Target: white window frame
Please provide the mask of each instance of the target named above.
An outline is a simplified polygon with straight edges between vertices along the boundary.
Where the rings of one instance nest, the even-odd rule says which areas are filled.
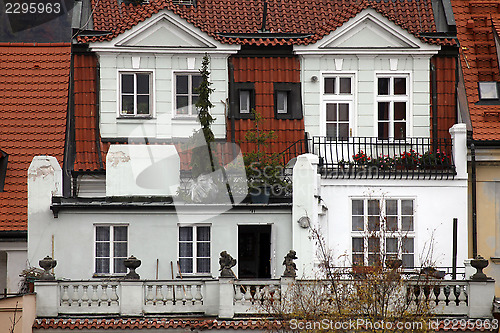
[[[127,242],[126,240],[127,248],[127,253],[125,258],[128,258],[129,254],[130,235],[129,228],[129,224],[125,223],[95,223],[93,229],[93,271],[95,276],[122,276],[128,273],[127,272],[115,273],[114,260],[115,259],[114,254],[114,233],[113,231],[114,227],[127,227]],[[110,232],[109,239],[110,246],[109,251],[110,269],[108,273],[102,272],[97,272],[96,258],[105,258],[103,257],[97,257],[97,227],[110,227]]]
[[[193,118],[193,119],[198,117],[198,113],[194,104],[189,104],[192,99],[192,78],[188,79],[188,114],[181,114],[177,113],[177,82],[176,77],[182,75],[187,75],[191,77],[194,75],[202,76],[199,71],[174,71],[172,78],[172,101],[173,111],[172,113],[174,118]]]
[[[252,105],[251,104],[252,97],[252,91],[249,89],[240,89],[242,90],[238,90],[238,100],[239,106],[238,104],[239,112],[239,113],[244,114],[250,114],[251,112]],[[244,92],[248,93],[248,95],[245,101],[245,103],[247,107],[247,109],[243,110],[241,107],[241,102],[243,97],[242,92]]]
[[[178,274],[180,273],[184,276],[212,276],[212,270],[213,242],[212,225],[210,224],[179,224],[177,227],[177,262],[179,263],[178,268]],[[193,260],[192,273],[181,272],[180,258],[180,228],[184,227],[193,227],[193,239],[194,240],[190,241],[193,245],[193,254],[192,258]],[[210,238],[209,242],[210,246],[210,257],[198,257],[196,252],[197,250],[196,245],[198,241],[197,240],[198,227],[208,227],[210,232]],[[197,260],[199,258],[209,258],[210,267],[208,272],[198,273]],[[191,258],[189,257],[181,257],[184,258]],[[184,242],[189,242],[189,241],[181,241]]]
[[[117,106],[118,104],[117,113],[117,117],[122,119],[133,118],[137,119],[138,118],[153,118],[155,114],[155,100],[154,96],[155,88],[155,76],[153,70],[138,70],[120,69],[117,73]],[[134,114],[122,114],[122,74],[149,74],[149,114],[137,114],[137,98],[136,89],[137,89],[136,82],[136,75],[134,75]]]
[[[277,102],[276,108],[276,112],[279,114],[288,114],[290,99],[290,95],[289,97],[290,92],[285,90],[276,90],[276,95],[277,93],[276,100],[276,104]],[[284,94],[284,99],[285,97],[284,104],[284,108],[282,109],[279,108],[279,98],[280,94]]]
[[[410,254],[408,253],[403,253],[402,240],[406,238],[413,239],[413,267],[408,267],[410,270],[416,266],[417,243],[416,232],[416,199],[412,197],[353,197],[350,200],[350,208],[349,212],[350,220],[351,239],[350,244],[350,255],[351,263],[354,264],[352,242],[354,238],[364,238],[364,249],[363,253],[364,257],[364,265],[369,266],[369,261],[368,256],[369,252],[368,239],[372,237],[379,238],[380,240],[380,254],[387,256],[386,249],[386,239],[391,238],[398,238],[398,251],[397,255],[398,259],[402,259],[402,254]],[[368,231],[368,200],[379,200],[380,204],[380,231]],[[387,200],[398,200],[397,230],[395,231],[385,230],[386,214],[386,204]],[[364,231],[354,231],[352,224],[352,208],[354,200],[363,200],[363,214]],[[413,216],[413,230],[407,231],[402,231],[402,216]],[[402,215],[402,200],[409,200],[413,202],[413,215]]]
[[[356,135],[355,126],[356,121],[355,116],[356,98],[357,94],[356,83],[356,72],[326,72],[321,75],[320,93],[321,97],[321,115],[320,117],[322,126],[320,127],[321,135],[326,137],[327,133],[327,124],[326,105],[330,103],[343,104],[349,104],[349,125],[348,136],[352,137]],[[325,94],[325,78],[336,78],[335,87],[335,91],[340,91],[340,78],[345,78],[347,77],[351,79],[351,94],[339,94],[341,93],[329,94]]]
[[[389,126],[388,141],[395,141],[394,136],[394,102],[406,102],[405,134],[405,138],[396,140],[399,141],[404,141],[412,136],[410,123],[411,119],[412,93],[412,80],[411,73],[407,72],[395,72],[389,73],[385,72],[375,73],[374,87],[375,87],[374,93],[375,99],[374,106],[375,118],[375,137],[379,138],[379,129],[378,106],[379,102],[389,102],[389,118],[388,122]],[[406,95],[394,95],[394,78],[406,78]],[[378,95],[378,78],[390,78],[390,84],[389,95]],[[379,139],[382,140],[388,140],[386,139]]]

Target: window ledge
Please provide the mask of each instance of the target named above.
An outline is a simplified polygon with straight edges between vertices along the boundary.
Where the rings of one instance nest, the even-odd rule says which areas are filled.
[[[153,117],[151,116],[119,116],[118,118],[117,116],[117,121],[124,122],[131,122],[135,121],[140,122],[144,122],[153,119]]]
[[[196,121],[198,118],[198,116],[175,116],[175,114],[172,118],[172,120],[177,121]]]
[[[496,264],[500,264],[500,257],[490,257],[490,259],[492,262]]]
[[[123,278],[126,274],[127,273],[112,274],[108,274],[94,273],[92,276],[92,278],[102,279],[103,278],[109,278],[111,279],[116,278],[114,279]]]

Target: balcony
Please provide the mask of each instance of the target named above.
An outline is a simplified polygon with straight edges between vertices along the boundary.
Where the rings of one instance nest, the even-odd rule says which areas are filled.
[[[329,281],[320,281],[296,280],[292,278],[282,278],[278,280],[241,280],[229,278],[203,280],[159,280],[153,281],[133,280],[40,281],[34,283],[37,296],[37,317],[51,317],[75,315],[139,316],[153,314],[159,315],[214,316],[221,318],[234,318],[265,314],[263,303],[271,302],[281,295],[285,295],[292,284],[310,285],[312,283],[323,288],[329,288]],[[494,292],[494,281],[490,279],[482,281],[468,280],[435,280],[431,289],[420,281],[410,279],[405,282],[408,302],[416,303],[428,298],[433,306],[437,316],[458,316],[472,318],[484,318],[491,317],[491,310]],[[353,279],[342,279],[338,282],[346,286],[353,283]]]

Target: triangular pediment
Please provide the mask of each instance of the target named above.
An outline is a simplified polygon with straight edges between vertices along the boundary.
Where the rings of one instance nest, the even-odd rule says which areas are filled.
[[[176,17],[170,13],[161,13],[156,17],[145,22],[135,27],[132,31],[116,41],[115,46],[136,47],[174,48],[211,48],[216,47],[215,42],[210,40],[211,38],[186,22],[182,22]]]
[[[419,40],[415,37],[380,14],[371,9],[366,9],[325,38],[323,42],[318,45],[319,48],[389,48],[418,48]]]

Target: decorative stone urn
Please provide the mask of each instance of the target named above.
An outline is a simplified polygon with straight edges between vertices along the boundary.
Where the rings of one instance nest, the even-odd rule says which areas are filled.
[[[471,276],[471,280],[480,281],[486,281],[490,279],[483,273],[483,269],[487,267],[489,264],[488,260],[483,258],[482,256],[478,255],[475,259],[471,260],[471,266],[475,268],[478,271],[473,275]]]
[[[125,267],[129,269],[129,273],[125,275],[124,279],[133,280],[140,280],[140,276],[134,271],[141,265],[141,260],[138,259],[133,255],[128,258],[124,260],[124,263]]]
[[[44,271],[42,274],[41,279],[44,280],[55,280],[55,276],[49,271],[52,269],[57,266],[57,261],[50,257],[51,256],[47,256],[41,260],[39,260],[39,265]]]

